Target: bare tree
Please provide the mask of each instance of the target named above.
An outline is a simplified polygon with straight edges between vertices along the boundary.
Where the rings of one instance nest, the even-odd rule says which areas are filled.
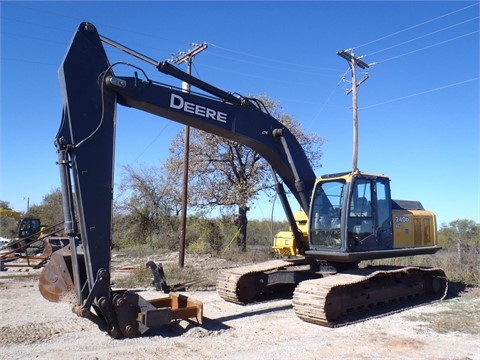
[[[175,234],[178,226],[177,218],[180,211],[180,203],[177,192],[170,190],[167,179],[163,176],[164,170],[153,166],[140,166],[136,168],[128,165],[123,167],[124,175],[119,187],[119,195],[115,203],[115,214],[117,219],[123,216],[124,224],[115,223],[114,228],[122,228],[131,243],[150,243],[155,247],[168,247],[172,246],[171,242],[176,238]]]
[[[248,221],[247,214],[249,207],[258,197],[261,191],[271,191],[273,185],[269,165],[257,152],[241,144],[201,131],[192,129],[190,137],[189,197],[188,203],[192,206],[203,209],[213,207],[221,206],[229,212],[233,212],[236,206],[237,210],[235,223],[240,232],[236,242],[242,250],[246,250],[247,225]],[[307,134],[301,129],[300,124],[289,115],[282,112],[278,103],[261,95],[260,100],[265,104],[271,114],[288,128],[296,136],[298,141],[302,145],[314,168],[320,165],[321,154],[320,147],[324,140],[316,134]],[[166,163],[166,167],[173,186],[180,189],[180,184],[183,159],[184,134],[182,130],[173,141],[170,150],[170,155]]]

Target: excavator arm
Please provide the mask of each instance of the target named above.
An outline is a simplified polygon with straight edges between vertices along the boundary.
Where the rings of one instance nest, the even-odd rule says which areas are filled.
[[[97,322],[113,337],[136,336],[155,324],[160,315],[150,316],[151,320],[141,326],[131,324],[145,306],[140,298],[131,299],[130,294],[118,294],[110,289],[110,252],[112,241],[112,210],[116,104],[131,107],[209,132],[248,146],[260,154],[271,166],[274,177],[278,174],[299,202],[304,211],[308,213],[309,201],[315,183],[315,175],[301,146],[289,130],[262,108],[259,102],[251,99],[234,96],[202,81],[165,62],[157,62],[99,35],[95,27],[88,23],[83,23],[78,27],[59,72],[63,101],[63,113],[61,126],[55,139],[58,155],[65,221],[65,232],[71,239],[70,246],[53,254],[51,263],[44,269],[40,281],[40,291],[45,298],[58,302],[68,292],[75,292],[77,301],[76,312]],[[110,64],[104,49],[103,42],[115,46],[154,65],[159,71],[189,83],[207,94],[186,93],[177,88],[154,82],[147,78],[116,76],[113,70],[117,64]],[[281,185],[277,183],[277,190],[280,194],[288,218],[296,236],[300,236]],[[149,315],[156,312],[148,310]],[[77,246],[79,239],[82,246]]]

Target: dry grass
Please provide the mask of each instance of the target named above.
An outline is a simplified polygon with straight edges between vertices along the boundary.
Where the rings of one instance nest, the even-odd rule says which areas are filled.
[[[440,311],[432,313],[425,313],[407,317],[409,319],[413,321],[418,321],[422,322],[421,329],[427,328],[441,334],[455,332],[473,334],[480,334],[480,288],[471,288],[460,294],[458,298],[448,300],[448,301],[436,303],[436,305],[441,307]]]
[[[362,263],[369,265],[378,265],[380,264],[402,266],[415,266],[438,267],[445,271],[449,282],[463,284],[467,286],[477,287],[480,286],[480,255],[476,254],[466,254],[463,259],[459,260],[456,253],[443,250],[433,255],[425,255],[405,257],[366,261]]]
[[[163,267],[165,274],[167,285],[172,286],[194,282],[201,280],[201,281],[190,286],[189,289],[203,290],[215,288],[216,272],[217,271],[197,269],[193,267],[187,267],[181,268],[175,264],[165,263]],[[153,274],[149,268],[140,266],[134,268],[132,272],[115,280],[116,286],[123,288],[147,288],[153,286]]]
[[[155,264],[161,262],[163,267],[168,285],[182,284],[202,279],[202,282],[191,286],[189,289],[202,290],[214,290],[218,271],[223,268],[249,263],[266,261],[272,259],[274,255],[273,251],[268,247],[262,247],[250,248],[245,253],[234,246],[225,251],[221,257],[214,257],[208,254],[187,253],[185,261],[185,265],[182,269],[178,265],[178,253],[165,250],[154,250],[146,245],[122,249],[115,254],[117,258],[123,259],[123,266],[126,263],[134,269],[131,272],[123,275],[115,280],[116,286],[124,288],[146,288],[152,286],[153,276],[151,270],[145,267],[146,262],[150,260],[155,260]]]
[[[115,253],[121,253],[122,256],[126,258],[132,258],[130,259],[141,258],[147,258],[156,252],[160,252],[158,250],[154,250],[150,245],[143,244],[145,245],[137,245],[123,248],[120,250],[115,251]]]
[[[270,260],[276,257],[271,247],[263,246],[258,246],[254,247],[252,246],[246,251],[242,251],[235,247],[227,249],[227,251],[223,252],[220,256],[230,262],[239,263],[252,263],[266,261]]]

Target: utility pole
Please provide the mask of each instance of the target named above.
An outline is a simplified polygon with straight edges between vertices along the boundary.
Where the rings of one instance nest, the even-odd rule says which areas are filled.
[[[348,50],[338,51],[336,54],[348,61],[352,72],[352,85],[351,89],[348,89],[346,93],[347,95],[352,93],[353,121],[353,151],[352,170],[357,172],[358,168],[358,117],[357,94],[357,89],[362,83],[368,79],[368,73],[366,73],[364,78],[359,82],[357,84],[356,75],[356,68],[357,66],[363,69],[369,68],[369,65],[364,62],[358,58],[354,56],[351,49],[346,49]]]
[[[190,128],[187,124],[185,127],[184,151],[183,174],[182,201],[181,226],[179,245],[179,267],[183,268],[184,267],[186,236],[187,207],[188,193],[188,179],[189,157],[189,146]],[[188,67],[187,70],[188,74],[191,75],[191,69],[194,56],[205,50],[208,46],[206,42],[201,44],[192,44],[194,48],[182,53],[176,58],[171,61],[177,64],[179,64],[186,62]],[[183,83],[182,88],[185,92],[190,93],[191,88],[189,83]]]
[[[26,211],[28,214],[30,206],[30,202],[29,197],[23,197],[23,200],[27,200],[27,211]]]

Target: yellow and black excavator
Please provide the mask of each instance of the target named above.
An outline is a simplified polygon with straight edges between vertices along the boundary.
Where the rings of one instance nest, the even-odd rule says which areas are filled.
[[[70,247],[55,252],[40,278],[40,291],[45,298],[57,302],[70,292],[74,292],[76,297],[75,312],[96,322],[114,338],[138,336],[173,319],[192,316],[188,305],[178,314],[167,306],[160,307],[127,290],[120,291],[110,288],[110,252],[112,240],[112,202],[116,104],[131,107],[215,134],[248,146],[260,154],[271,166],[273,178],[292,233],[276,240],[275,250],[283,255],[300,255],[292,259],[276,260],[226,270],[220,274],[217,283],[217,291],[224,300],[242,304],[293,291],[294,312],[303,320],[329,326],[340,324],[351,314],[364,314],[382,310],[385,304],[442,299],[448,286],[445,272],[436,268],[374,266],[363,268],[358,266],[360,261],[423,254],[432,254],[440,249],[436,244],[435,216],[416,201],[392,200],[389,177],[356,171],[316,177],[302,147],[292,133],[269,113],[261,101],[226,92],[184,72],[167,62],[154,60],[99,34],[91,23],[80,23],[59,71],[63,100],[63,113],[61,125],[55,140],[58,156],[65,217],[65,232],[71,239]],[[188,83],[202,92],[185,93],[179,88],[151,80],[142,69],[133,68],[133,76],[121,76],[114,73],[121,63],[110,63],[105,52],[104,43],[112,46],[152,65],[161,72]],[[289,189],[304,212],[294,217],[283,185]]]

